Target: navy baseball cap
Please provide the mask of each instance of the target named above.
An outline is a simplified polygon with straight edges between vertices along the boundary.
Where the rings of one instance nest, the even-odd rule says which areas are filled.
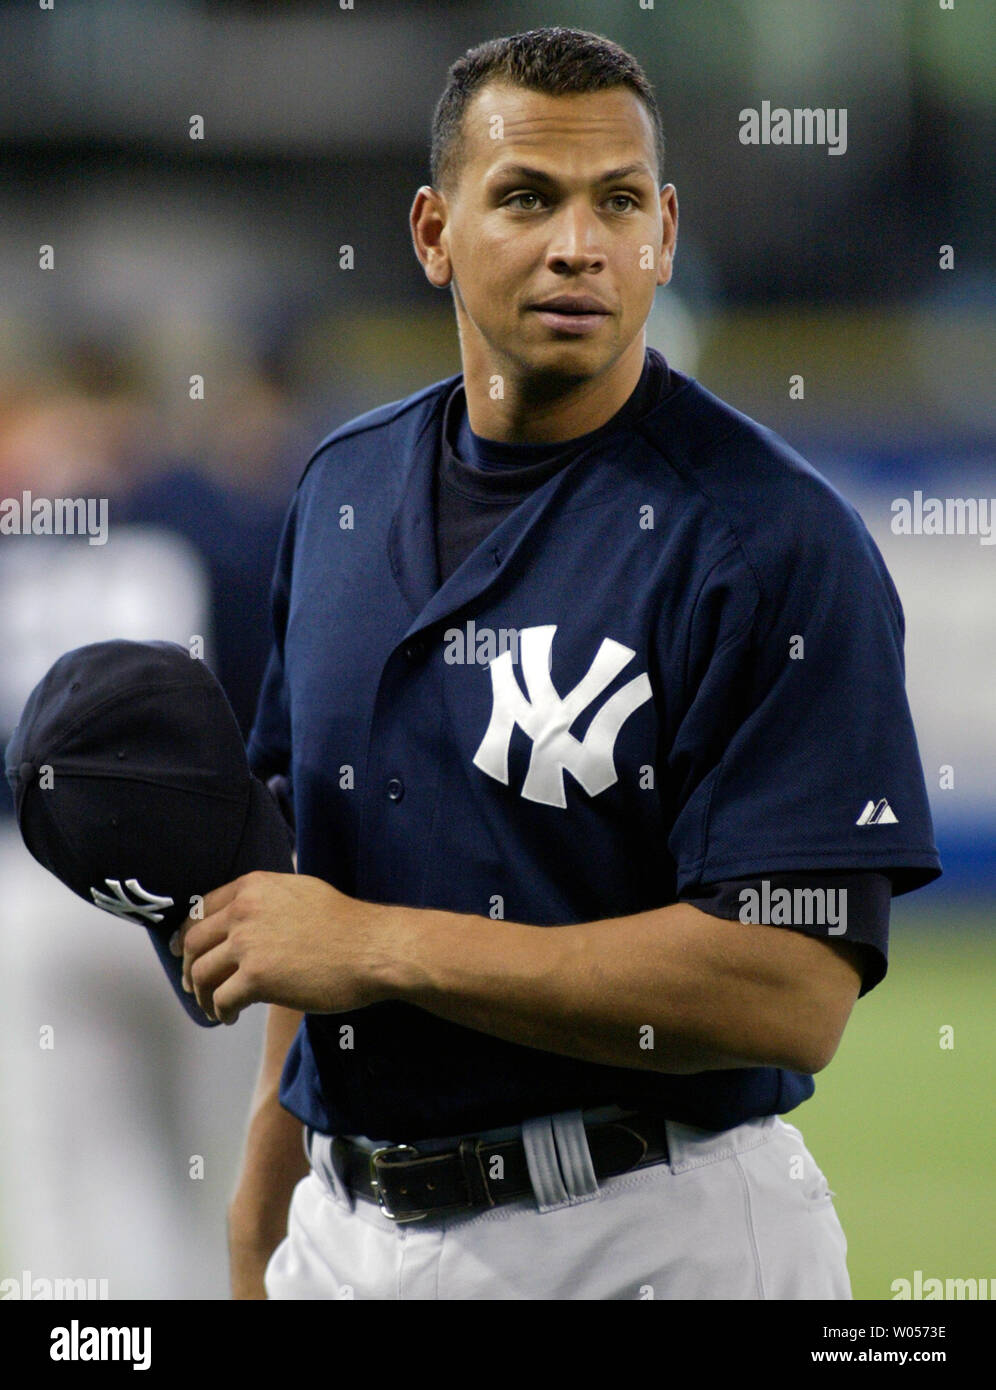
[[[202,1026],[217,1026],[182,988],[182,960],[169,952],[169,939],[190,913],[194,899],[252,870],[294,872],[290,832],[271,793],[250,771],[241,732],[224,690],[204,662],[173,642],[112,640],[78,648],[59,658],[32,692],[5,752],[6,775],[14,794],[16,816],[24,842],[34,858],[86,901],[146,928],[175,991],[189,1016]]]

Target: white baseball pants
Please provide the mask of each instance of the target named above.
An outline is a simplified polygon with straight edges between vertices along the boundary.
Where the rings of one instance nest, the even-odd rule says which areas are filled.
[[[799,1130],[775,1115],[718,1133],[668,1121],[669,1161],[597,1181],[561,1159],[564,1185],[481,1212],[456,1213],[397,1224],[364,1199],[352,1198],[331,1162],[329,1137],[313,1135],[309,1156],[313,1171],[296,1186],[290,1207],[288,1233],[271,1258],[265,1280],[268,1297],[277,1300],[608,1300],[635,1299],[754,1300],[851,1299],[845,1239],[826,1179],[805,1146]],[[579,1110],[560,1116],[559,1132],[572,1127],[572,1145],[588,1146]]]

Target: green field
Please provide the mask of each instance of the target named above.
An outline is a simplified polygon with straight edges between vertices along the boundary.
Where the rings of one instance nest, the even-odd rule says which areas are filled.
[[[986,1278],[996,1283],[996,1126],[992,1109],[996,1071],[996,943],[990,919],[965,913],[928,922],[898,902],[893,905],[889,973],[881,985],[857,1004],[836,1057],[818,1078],[816,1095],[788,1117],[797,1125],[828,1179],[849,1244],[849,1265],[855,1298],[892,1298],[891,1281],[923,1271],[923,1278]],[[940,1048],[941,1028],[953,1028],[953,1048]]]

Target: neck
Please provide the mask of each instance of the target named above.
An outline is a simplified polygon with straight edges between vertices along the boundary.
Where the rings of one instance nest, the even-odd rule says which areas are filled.
[[[498,361],[490,351],[468,351],[465,338],[461,340],[464,382],[469,423],[474,433],[483,438],[508,443],[559,443],[590,433],[609,421],[629,399],[641,378],[645,359],[645,335],[642,331],[615,362],[595,378],[536,377],[523,375],[518,365]],[[503,397],[497,400],[491,398],[491,382],[496,375],[503,379]]]

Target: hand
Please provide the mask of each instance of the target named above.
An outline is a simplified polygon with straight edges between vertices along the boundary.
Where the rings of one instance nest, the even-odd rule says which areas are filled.
[[[254,871],[205,895],[201,919],[188,917],[170,944],[174,954],[183,956],[183,985],[209,1017],[230,1025],[250,1003],[266,1002],[305,1012],[332,1013],[359,1008],[387,997],[389,992],[377,977],[376,964],[391,957],[387,939],[390,909],[348,897],[323,880],[309,876]]]

